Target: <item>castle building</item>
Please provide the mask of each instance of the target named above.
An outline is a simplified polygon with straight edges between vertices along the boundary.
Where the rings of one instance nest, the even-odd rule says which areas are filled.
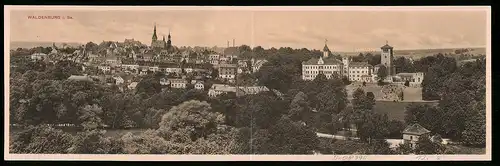
[[[323,73],[329,80],[333,74],[339,74],[337,75],[347,77],[349,81],[360,82],[376,82],[378,71],[382,65],[386,68],[388,77],[384,81],[399,83],[409,82],[410,86],[415,87],[420,87],[424,77],[424,73],[403,73],[397,74],[394,65],[394,47],[390,46],[387,41],[385,45],[381,47],[381,63],[377,65],[373,66],[367,62],[353,62],[351,57],[343,56],[341,61],[332,56],[330,56],[331,52],[326,43],[322,51],[322,56],[318,58],[311,58],[310,60],[302,62],[302,80],[314,80],[318,74]]]
[[[317,75],[321,73],[323,74],[329,79],[334,75],[341,76],[343,73],[343,63],[333,57],[329,56],[330,52],[329,48],[327,47],[326,42],[323,51],[323,56],[318,58],[312,58],[309,60],[302,63],[302,79],[305,80],[311,80],[315,79]]]
[[[325,42],[325,45],[322,51],[323,52],[323,56],[319,58],[312,58],[309,60],[302,63],[302,80],[311,80],[315,79],[317,75],[321,73],[325,75],[329,80],[334,75],[339,77],[343,76],[349,78],[347,79],[351,81],[368,82],[372,82],[374,77],[373,66],[365,62],[352,62],[352,59],[346,56],[343,57],[341,61],[332,56],[328,56],[332,53]]]
[[[372,82],[373,66],[366,62],[349,62],[348,67],[348,72],[347,72],[349,76],[348,77],[350,81],[368,82]]]

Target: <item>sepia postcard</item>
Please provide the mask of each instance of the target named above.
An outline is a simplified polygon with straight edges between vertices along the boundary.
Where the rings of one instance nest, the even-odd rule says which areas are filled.
[[[196,7],[162,6],[155,7],[139,6],[5,6],[4,54],[5,106],[4,160],[182,161],[242,160],[277,161],[410,161],[491,160],[491,8],[486,6],[368,7],[306,7],[272,7],[200,6]]]

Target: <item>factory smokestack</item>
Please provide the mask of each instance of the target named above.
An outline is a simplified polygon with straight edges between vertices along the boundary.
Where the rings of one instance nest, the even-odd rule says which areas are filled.
[[[233,47],[235,47],[235,39],[233,39]]]

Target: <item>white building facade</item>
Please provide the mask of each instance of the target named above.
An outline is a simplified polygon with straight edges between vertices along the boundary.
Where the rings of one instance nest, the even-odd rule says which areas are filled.
[[[323,74],[329,79],[334,75],[340,76],[343,75],[343,63],[333,57],[330,57],[329,54],[330,53],[328,48],[325,43],[325,47],[323,50],[323,56],[319,58],[312,58],[309,60],[302,63],[302,79],[305,80],[311,80],[315,79],[317,75],[321,73]]]
[[[209,89],[208,96],[211,97],[217,97],[219,95],[231,92],[236,92],[236,87],[223,84],[213,84],[211,88]]]

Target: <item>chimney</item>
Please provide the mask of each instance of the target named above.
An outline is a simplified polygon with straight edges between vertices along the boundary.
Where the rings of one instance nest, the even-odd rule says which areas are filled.
[[[235,47],[235,39],[233,39],[233,47]]]
[[[227,47],[231,46],[229,45],[229,41],[227,41]]]

